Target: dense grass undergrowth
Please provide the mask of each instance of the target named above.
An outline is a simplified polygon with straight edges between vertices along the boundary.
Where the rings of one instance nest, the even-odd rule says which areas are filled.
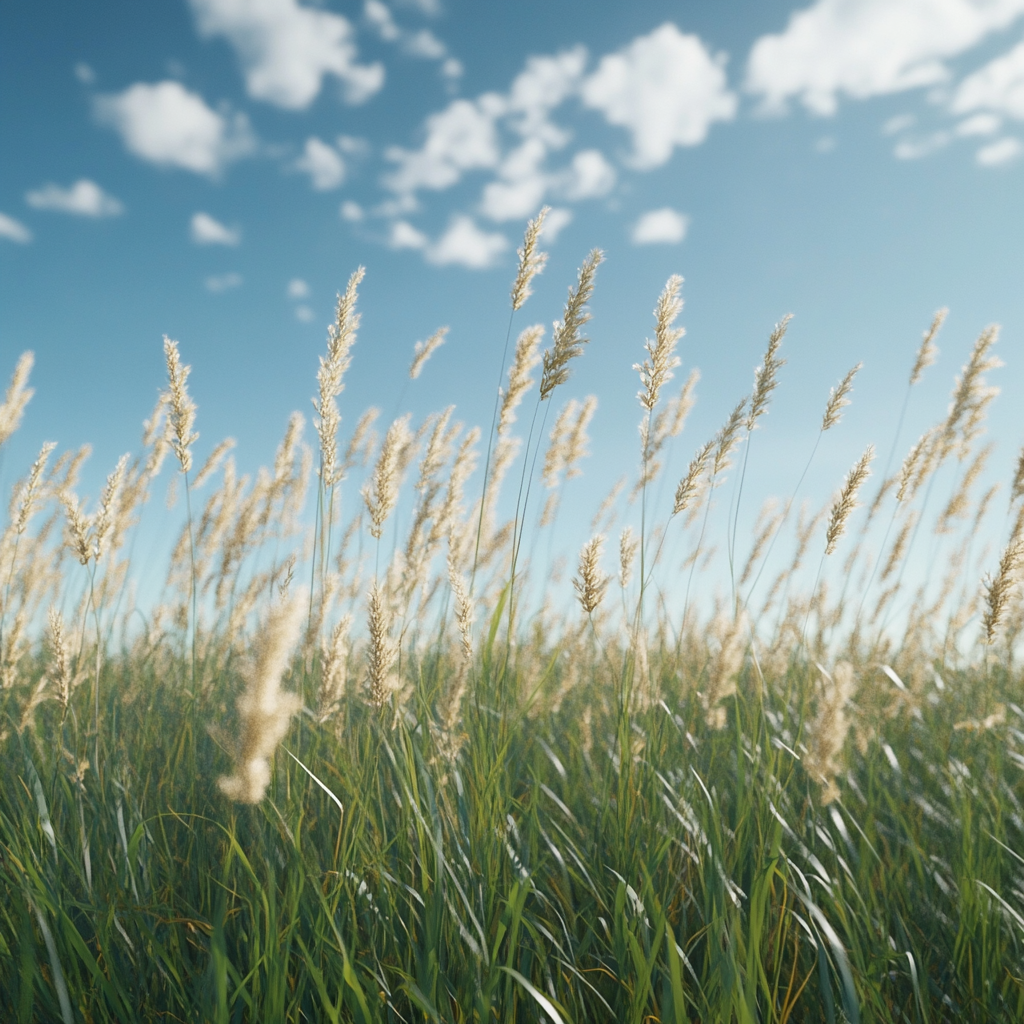
[[[880,484],[858,520],[873,450],[865,452],[824,510],[800,514],[780,567],[771,559],[798,495],[766,512],[748,544],[736,537],[749,443],[778,381],[786,319],[773,331],[751,393],[685,467],[668,510],[651,499],[685,419],[695,379],[662,401],[677,364],[679,278],[665,285],[640,373],[641,449],[635,486],[610,494],[579,557],[574,604],[534,596],[559,574],[535,540],[557,518],[561,489],[583,453],[593,400],[567,402],[548,435],[548,403],[581,353],[599,253],[584,261],[533,388],[542,328],[523,330],[503,365],[490,436],[463,429],[448,408],[415,428],[402,416],[378,439],[366,414],[340,450],[337,400],[355,336],[358,272],[342,297],[318,376],[315,523],[300,518],[313,463],[294,416],[271,470],[240,479],[223,444],[194,472],[195,417],[176,343],[165,340],[169,382],[135,459],[120,461],[90,514],[73,493],[84,452],[52,456],[49,444],[12,494],[0,564],[0,1020],[24,1022],[616,1022],[946,1022],[1024,1020],[1024,675],[1014,659],[1024,625],[1019,583],[1024,550],[1024,455],[1018,464],[1002,529],[1010,534],[998,563],[975,545],[999,500],[981,485],[994,330],[983,332],[956,382],[949,410]],[[159,606],[131,603],[129,540],[166,454],[178,464],[183,522]],[[544,260],[537,246],[541,217],[528,228],[511,299],[516,314]],[[0,450],[22,417],[30,360],[23,357],[0,411]],[[829,395],[817,440],[839,424],[857,367]],[[906,575],[916,540],[945,571],[921,581]],[[617,581],[602,570],[604,534],[620,521]],[[940,315],[918,349],[911,386],[931,361]],[[520,479],[512,516],[497,497],[509,469]],[[512,431],[523,398],[534,402],[525,442]],[[414,380],[444,332],[415,349]],[[362,496],[341,481],[367,468]]]

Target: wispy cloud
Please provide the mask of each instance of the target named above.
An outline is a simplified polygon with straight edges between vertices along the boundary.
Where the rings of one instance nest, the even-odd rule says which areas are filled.
[[[95,218],[116,216],[122,213],[124,208],[121,202],[108,194],[96,183],[87,179],[80,179],[68,188],[63,188],[53,183],[49,183],[36,190],[29,191],[25,198],[28,205],[34,208],[54,211]]]
[[[328,191],[340,187],[346,177],[346,168],[345,161],[335,148],[314,136],[307,139],[302,155],[295,163],[296,170],[308,174],[314,189],[320,191]]]
[[[239,228],[230,228],[204,212],[196,212],[190,220],[190,235],[194,243],[201,245],[219,245],[234,246],[238,245],[241,239],[241,232]]]
[[[121,136],[127,149],[139,158],[161,166],[176,167],[202,174],[216,175],[231,161],[251,153],[255,147],[255,140],[244,115],[216,111],[209,107],[201,96],[188,90],[177,81],[167,80],[155,84],[137,83],[118,94],[98,96],[94,102],[95,113],[100,121],[114,128]]]
[[[221,293],[241,286],[243,282],[242,275],[234,271],[221,275],[208,276],[205,281],[205,286],[207,290],[213,293]]]
[[[23,224],[9,215],[0,212],[0,237],[21,244],[26,244],[32,241],[33,236],[31,231]]]

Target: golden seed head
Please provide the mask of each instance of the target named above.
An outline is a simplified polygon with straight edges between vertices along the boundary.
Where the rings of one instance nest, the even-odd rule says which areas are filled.
[[[542,271],[548,257],[547,253],[541,252],[536,248],[546,215],[550,212],[550,207],[544,206],[535,218],[529,221],[525,232],[523,246],[518,250],[519,264],[516,278],[511,291],[512,308],[515,313],[532,293],[530,285],[533,278]]]
[[[822,421],[821,430],[823,432],[838,424],[841,418],[842,409],[851,404],[848,396],[852,389],[853,379],[863,366],[863,362],[860,362],[850,369],[836,388],[830,389],[830,395]]]
[[[168,440],[184,472],[188,472],[192,464],[191,447],[200,435],[191,431],[195,421],[196,407],[188,395],[187,380],[192,367],[181,364],[177,343],[164,335],[164,352],[168,370],[169,388],[164,394],[164,401],[168,409],[167,426],[169,433]]]
[[[409,371],[409,377],[416,380],[425,364],[431,356],[444,343],[450,327],[445,326],[440,328],[425,341],[417,341],[414,346],[414,356]]]

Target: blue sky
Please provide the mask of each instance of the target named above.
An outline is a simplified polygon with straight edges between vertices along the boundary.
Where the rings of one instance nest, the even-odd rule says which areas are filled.
[[[591,509],[612,480],[636,467],[638,363],[658,293],[671,272],[685,276],[681,373],[700,367],[697,406],[671,456],[674,476],[747,388],[773,322],[792,311],[786,366],[751,469],[754,494],[789,493],[810,447],[830,387],[858,359],[865,362],[844,426],[823,448],[808,486],[811,496],[827,496],[869,439],[888,451],[917,342],[938,306],[952,309],[939,343],[943,355],[913,397],[902,446],[944,411],[953,376],[986,323],[1002,323],[994,469],[1004,477],[1024,434],[1024,0],[858,0],[587,3],[565,0],[492,4],[437,0],[302,3],[297,0],[155,0],[147,4],[10,0],[0,7],[0,371],[6,379],[22,349],[35,351],[35,397],[6,457],[5,487],[45,439],[95,446],[84,489],[91,491],[136,438],[163,382],[162,334],[178,339],[199,408],[200,456],[223,436],[234,435],[244,469],[269,461],[293,408],[307,413],[334,299],[356,265],[364,264],[363,325],[342,402],[343,432],[370,403],[390,414],[399,398],[417,417],[453,402],[470,424],[489,421],[518,243],[526,220],[543,203],[551,204],[550,262],[516,325],[555,320],[580,261],[592,246],[607,250],[592,305],[591,342],[562,398],[598,395],[586,482],[576,485]],[[407,390],[404,377],[414,344],[445,324],[449,340]]]

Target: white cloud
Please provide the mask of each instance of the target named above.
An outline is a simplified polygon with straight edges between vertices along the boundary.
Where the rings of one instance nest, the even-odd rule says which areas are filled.
[[[643,213],[633,227],[631,237],[634,245],[655,244],[677,244],[685,238],[689,221],[688,217],[669,207],[665,207]]]
[[[383,40],[391,42],[396,41],[401,37],[401,32],[394,20],[390,10],[381,0],[367,0],[364,4],[364,15],[367,20],[376,30]]]
[[[231,115],[212,110],[199,95],[189,91],[176,81],[166,80],[155,84],[137,83],[118,94],[100,96],[95,99],[95,112],[100,121],[113,127],[120,133],[127,149],[138,157],[158,165],[180,167],[194,172],[215,175],[230,161],[250,153],[254,147],[254,139],[243,114]]]
[[[444,43],[426,28],[408,36],[405,41],[404,48],[410,55],[430,60],[443,60],[447,55],[447,49]]]
[[[394,249],[425,249],[428,243],[427,237],[421,232],[406,221],[400,220],[392,223],[389,238],[389,246]]]
[[[453,186],[466,170],[496,167],[500,153],[495,123],[496,114],[505,106],[495,94],[486,94],[475,101],[461,99],[454,101],[444,110],[430,115],[426,121],[426,138],[422,147],[414,152],[391,146],[385,153],[385,157],[398,165],[395,171],[386,177],[385,182],[393,190],[400,193],[412,193],[423,188],[438,190]]]
[[[33,236],[31,231],[24,225],[12,217],[0,212],[0,238],[5,238],[16,243],[25,244],[31,242]]]
[[[304,323],[310,323],[314,318],[314,311],[308,306],[304,305],[300,305],[295,308],[295,315],[297,320]]]
[[[93,180],[81,179],[67,189],[52,183],[48,183],[39,189],[28,192],[25,197],[28,205],[38,209],[43,209],[97,218],[120,215],[123,211],[123,204],[113,197],[107,194]]]
[[[553,244],[562,231],[574,218],[571,210],[556,207],[549,210],[540,233],[540,237],[549,244]]]
[[[573,201],[604,196],[614,187],[616,180],[616,172],[600,151],[593,149],[581,151],[575,154],[563,179],[563,187],[566,198]]]
[[[1018,158],[1024,149],[1018,138],[1006,137],[982,148],[976,153],[976,160],[979,165],[987,167],[999,166],[1010,162]]]
[[[959,114],[982,110],[991,111],[1024,120],[1024,41],[1007,53],[993,60],[964,79],[957,88],[951,106],[953,112]]]
[[[556,54],[528,57],[523,71],[513,80],[507,99],[507,111],[513,128],[524,137],[539,139],[552,149],[566,145],[569,135],[549,121],[550,113],[578,91],[587,60],[587,51],[582,45]]]
[[[74,67],[74,73],[77,79],[82,83],[86,85],[90,85],[94,83],[96,79],[96,74],[92,67],[88,64],[84,62],[77,62]]]
[[[337,151],[331,146],[314,136],[307,139],[302,156],[295,163],[296,169],[310,175],[313,188],[319,191],[327,191],[340,187],[344,180],[346,171],[345,163]]]
[[[204,245],[215,244],[231,246],[239,245],[241,234],[239,228],[230,228],[216,220],[205,212],[198,212],[191,217],[190,228],[190,234],[193,241],[197,244]]]
[[[891,117],[884,123],[881,130],[883,135],[891,136],[899,133],[913,126],[916,122],[916,116],[911,114],[904,114]]]
[[[728,90],[723,56],[712,57],[698,36],[681,33],[673,23],[666,23],[648,35],[635,38],[623,51],[602,58],[595,72],[584,81],[581,94],[585,104],[602,112],[609,123],[626,128],[632,135],[634,149],[632,163],[639,169],[649,169],[668,162],[675,145],[692,146],[703,142],[713,121],[733,119],[738,99]]]
[[[834,151],[837,147],[837,139],[833,136],[823,136],[816,140],[814,147],[815,152],[822,154],[828,154]]]
[[[957,125],[955,130],[957,135],[963,137],[981,136],[995,134],[1002,127],[1002,119],[996,115],[989,113],[978,113],[967,118]]]
[[[747,67],[746,89],[762,97],[765,110],[782,112],[790,99],[797,98],[811,111],[824,116],[835,112],[840,94],[859,99],[945,82],[950,75],[944,61],[973,47],[988,33],[1009,26],[1024,10],[1024,0],[817,0],[808,7],[791,15],[785,31],[760,37],[751,48]]]
[[[339,209],[340,216],[345,220],[351,222],[357,222],[362,221],[365,217],[365,213],[360,204],[351,200],[346,200],[341,205]]]
[[[449,57],[443,63],[441,67],[441,72],[442,76],[450,81],[454,81],[462,76],[464,72],[463,64],[457,59],[453,57]]]
[[[303,279],[291,279],[287,287],[288,298],[297,299],[307,298],[310,293],[309,285]]]
[[[912,160],[924,158],[945,147],[951,140],[950,134],[945,131],[937,131],[927,136],[902,140],[894,147],[894,155],[901,160]]]
[[[382,64],[359,64],[352,24],[345,17],[330,11],[301,5],[295,0],[190,0],[201,34],[205,37],[224,36],[234,48],[243,68],[248,93],[252,97],[288,109],[302,109],[309,106],[321,91],[323,77],[328,74],[336,76],[342,83],[345,99],[353,105],[365,101],[382,87],[385,75]]]
[[[501,233],[490,233],[482,231],[471,218],[465,215],[457,215],[452,220],[446,232],[434,243],[426,249],[426,260],[437,265],[459,265],[472,269],[485,269],[493,265],[498,256],[508,248],[508,240]]]
[[[215,293],[220,293],[241,286],[243,279],[241,275],[235,272],[230,272],[222,275],[206,277],[205,284],[208,291]]]

